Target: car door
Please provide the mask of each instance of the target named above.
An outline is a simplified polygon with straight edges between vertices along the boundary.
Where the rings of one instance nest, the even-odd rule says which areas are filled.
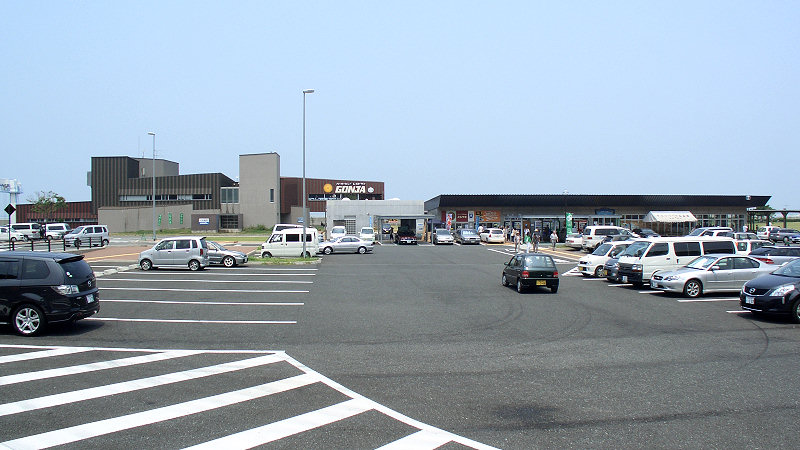
[[[173,253],[173,257],[172,264],[177,265],[187,265],[192,258],[192,247],[197,248],[197,244],[191,239],[177,239],[175,242],[175,249]]]
[[[18,260],[9,258],[0,258],[0,318],[9,317],[17,302],[21,298],[19,292],[20,281],[19,278],[19,269],[20,265]]]
[[[341,240],[345,247],[344,251],[349,252],[355,253],[361,245],[361,240],[357,238],[353,237],[346,237]]]
[[[732,289],[739,289],[748,281],[756,277],[759,273],[760,264],[748,258],[742,257],[733,257],[735,273],[734,271],[735,284]]]
[[[736,282],[735,279],[734,258],[730,257],[726,257],[718,260],[711,268],[707,284],[709,289],[720,290],[737,289],[734,287]]]
[[[153,256],[153,265],[158,266],[171,265],[173,260],[173,253],[175,245],[175,240],[165,240],[156,245],[154,249]]]
[[[520,275],[520,271],[522,259],[521,256],[513,256],[505,268],[506,275],[508,280],[510,284],[515,284]]]

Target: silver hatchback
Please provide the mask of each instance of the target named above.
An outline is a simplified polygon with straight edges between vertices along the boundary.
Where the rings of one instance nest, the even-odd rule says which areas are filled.
[[[201,270],[209,265],[208,245],[206,241],[205,237],[187,236],[179,236],[162,239],[152,248],[141,252],[139,258],[139,265],[141,269],[146,271],[153,268],[162,267],[188,268],[193,271]]]

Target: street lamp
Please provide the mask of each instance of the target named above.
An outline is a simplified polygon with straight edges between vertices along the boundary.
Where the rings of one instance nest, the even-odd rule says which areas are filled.
[[[153,136],[153,145],[152,168],[152,198],[153,232],[153,241],[157,240],[156,239],[156,220],[155,197],[155,143],[155,132],[148,132],[147,134]]]
[[[307,208],[306,179],[306,107],[306,95],[309,94],[314,93],[314,89],[306,89],[302,91],[303,95],[303,147],[302,149],[303,153],[302,160],[303,164],[302,177],[302,205],[303,211],[302,256],[304,259],[307,253],[306,246],[306,230],[308,226]]]

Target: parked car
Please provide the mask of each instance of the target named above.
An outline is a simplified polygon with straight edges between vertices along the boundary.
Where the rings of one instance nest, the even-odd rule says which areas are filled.
[[[789,236],[790,242],[791,243],[800,243],[800,234],[797,234]]]
[[[25,235],[28,240],[40,239],[42,237],[40,231],[41,225],[38,223],[20,223],[10,224],[11,228]]]
[[[730,232],[725,232],[718,235],[718,236],[723,237],[729,237],[735,240],[759,240],[758,236],[754,233],[748,232],[740,232],[728,231]]]
[[[226,267],[233,267],[237,265],[247,263],[248,259],[248,255],[240,251],[230,250],[215,241],[209,241],[207,240],[209,264],[215,265],[216,264],[222,265]]]
[[[71,229],[69,225],[65,223],[47,223],[45,226],[45,239],[50,240],[57,239],[62,239],[64,235],[68,233]]]
[[[581,249],[582,245],[583,235],[580,233],[569,233],[565,238],[565,246],[576,249]]]
[[[109,242],[109,233],[107,225],[87,225],[77,227],[64,235],[64,244],[67,246],[74,246],[76,249],[82,246],[106,246]]]
[[[606,236],[613,235],[619,235],[624,234],[631,235],[630,231],[624,228],[615,226],[602,226],[594,225],[585,227],[582,234],[582,250],[592,251],[605,241]]]
[[[261,258],[280,257],[310,257],[317,254],[319,250],[320,241],[317,229],[312,227],[303,228],[292,227],[273,232],[266,242],[262,243],[260,251]],[[302,253],[305,247],[305,255]]]
[[[633,231],[632,232],[639,237],[643,238],[656,237],[660,237],[660,235],[653,230],[648,228],[635,228],[631,230]]]
[[[33,336],[39,334],[50,324],[73,321],[91,316],[99,311],[99,295],[94,272],[81,254],[21,251],[0,252],[0,322],[10,323],[15,332],[24,336]]]
[[[779,228],[780,227],[774,226],[762,226],[757,229],[757,230],[756,234],[759,239],[768,240],[769,238],[769,234],[771,230]]]
[[[735,240],[736,250],[738,254],[748,255],[753,251],[759,248],[767,245],[771,245],[771,241],[756,239],[758,240]]]
[[[488,243],[505,243],[505,237],[502,229],[498,228],[488,228],[483,230],[480,234],[480,241]]]
[[[800,234],[800,231],[795,229],[785,228],[776,228],[770,231],[768,239],[773,242],[783,242],[787,245],[791,240],[791,236],[798,234]]]
[[[546,287],[550,289],[552,293],[557,293],[559,286],[558,270],[553,259],[550,255],[535,253],[521,253],[512,257],[505,266],[502,273],[501,282],[503,286],[514,285],[519,293],[530,287]]]
[[[5,241],[15,242],[20,241],[28,241],[28,236],[12,228],[7,226],[2,226],[4,227],[0,227],[0,240]]]
[[[460,229],[456,230],[454,240],[460,244],[480,244],[480,237],[477,230],[471,229],[465,228],[467,229]]]
[[[442,228],[438,228],[434,230],[432,237],[432,242],[434,245],[441,244],[454,244],[454,238],[450,231],[446,229]]]
[[[416,245],[417,241],[416,232],[408,227],[401,226],[394,234],[394,242],[399,245],[402,244],[411,244]]]
[[[697,236],[708,236],[713,237],[723,233],[733,231],[733,229],[729,227],[700,227],[693,230],[687,235],[692,237]]]
[[[145,271],[155,268],[163,267],[188,268],[193,271],[201,270],[209,265],[209,255],[207,242],[205,237],[189,236],[178,236],[174,237],[164,238],[151,248],[140,253],[138,262],[141,269]]]
[[[359,233],[359,239],[372,243],[376,242],[375,241],[375,230],[371,227],[362,227]]]
[[[673,271],[659,272],[653,275],[650,281],[650,288],[667,292],[679,293],[687,297],[695,298],[707,293],[725,291],[739,291],[746,282],[772,271],[774,267],[750,257],[738,255],[705,255],[695,259],[685,266]]]
[[[786,264],[769,274],[754,279],[745,283],[740,293],[740,305],[742,309],[756,313],[771,313],[788,314],[793,322],[800,323],[800,260],[796,260]]]
[[[361,254],[373,252],[373,243],[371,242],[364,241],[354,236],[344,236],[338,238],[322,242],[320,245],[320,252],[327,255],[334,253],[359,253]]]
[[[345,236],[347,234],[346,227],[344,226],[334,226],[331,230],[329,235],[329,239],[332,240],[341,237]]]
[[[800,257],[800,247],[789,247],[769,245],[755,249],[748,255],[768,264],[772,264],[781,265]]]
[[[578,264],[578,269],[582,275],[587,276],[601,277],[605,275],[604,266],[609,259],[617,257],[622,251],[630,245],[631,241],[616,241],[602,244],[596,248],[594,252],[581,258]]]
[[[302,228],[302,225],[298,224],[275,224],[272,229],[272,232],[275,232],[283,230],[289,228]]]
[[[622,281],[621,277],[619,274],[619,257],[615,257],[608,260],[604,265],[603,269],[604,275],[608,281],[616,283],[621,283]]]

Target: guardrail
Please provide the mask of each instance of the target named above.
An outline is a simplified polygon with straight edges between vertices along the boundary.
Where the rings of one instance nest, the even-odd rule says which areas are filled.
[[[78,243],[71,240],[69,244],[63,237],[59,239],[35,239],[23,241],[7,241],[0,243],[0,250],[13,251],[17,250],[44,251],[48,252],[59,251],[67,252],[68,249],[72,249],[77,250],[82,247],[89,247],[102,246],[102,238],[98,239],[86,238]]]

